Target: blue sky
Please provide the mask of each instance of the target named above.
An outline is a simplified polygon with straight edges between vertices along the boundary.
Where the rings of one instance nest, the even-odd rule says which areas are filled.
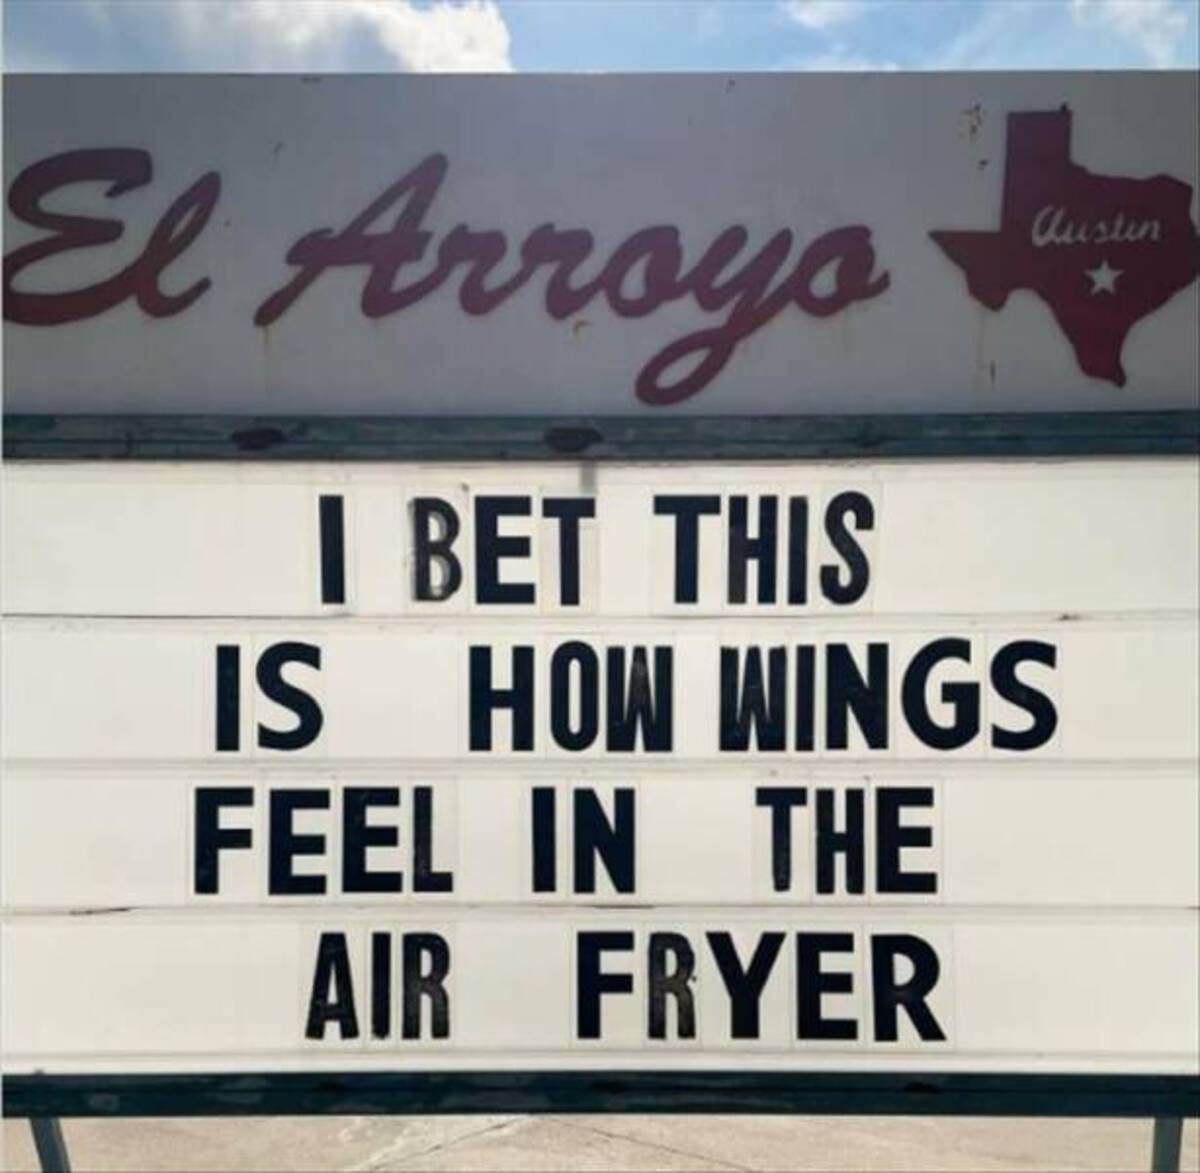
[[[1199,56],[1198,0],[395,0],[7,0],[4,6],[4,64],[12,70],[514,70],[521,71],[1080,68],[1197,68]]]

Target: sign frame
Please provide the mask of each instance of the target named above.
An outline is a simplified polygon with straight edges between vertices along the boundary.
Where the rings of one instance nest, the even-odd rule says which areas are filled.
[[[4,415],[4,457],[14,461],[292,460],[463,460],[676,462],[686,460],[790,460],[929,457],[1195,456],[1200,453],[1200,411],[1149,411],[959,415],[876,415],[647,418],[643,417],[314,417]],[[3,1113],[36,1120],[72,1117],[503,1113],[658,1113],[937,1115],[1156,1118],[1155,1168],[1178,1168],[1178,1146],[1165,1143],[1179,1118],[1200,1115],[1200,1075],[747,1072],[678,1070],[601,1072],[513,1070],[491,1071],[68,1075],[14,1075],[3,1080]]]
[[[945,1115],[1142,1118],[1200,1116],[1200,1079],[1185,1075],[1103,1075],[755,1072],[709,1071],[510,1071],[360,1072],[92,1075],[29,1075],[4,1077],[4,1114],[19,1117],[524,1114],[682,1114],[696,1112],[747,1115]]]
[[[1020,314],[1012,311],[997,320],[1009,347],[1030,344],[1039,357],[1009,399],[1023,410],[1006,413],[982,338],[966,328],[981,311],[963,296],[957,304],[956,362],[941,373],[928,367],[924,386],[910,373],[907,399],[926,408],[919,414],[854,413],[852,393],[869,394],[863,405],[893,411],[896,370],[895,358],[912,347],[911,329],[883,335],[892,347],[875,369],[887,375],[886,396],[872,389],[872,374],[844,361],[853,349],[850,333],[834,337],[833,359],[818,346],[811,349],[802,370],[784,349],[762,367],[766,377],[745,376],[748,390],[776,412],[796,402],[822,414],[678,415],[655,411],[632,414],[444,415],[356,414],[373,408],[394,412],[408,387],[417,391],[416,409],[427,411],[431,394],[442,409],[473,409],[473,401],[461,396],[474,390],[479,377],[462,368],[405,364],[406,378],[397,378],[396,352],[377,366],[372,394],[355,402],[354,378],[328,369],[308,381],[306,394],[291,402],[324,414],[247,414],[247,404],[267,402],[245,385],[246,372],[258,370],[258,352],[218,370],[200,396],[190,395],[187,414],[76,414],[96,411],[99,378],[68,349],[63,367],[46,364],[47,378],[32,381],[35,394],[22,400],[22,411],[44,412],[46,402],[66,408],[62,414],[6,414],[3,419],[3,457],[19,462],[219,462],[224,468],[306,461],[342,462],[508,462],[529,466],[553,463],[585,472],[613,461],[667,468],[693,462],[758,462],[801,466],[808,461],[875,461],[966,458],[980,462],[1031,459],[1061,461],[1089,457],[1157,457],[1193,461],[1200,452],[1200,411],[1189,384],[1195,375],[1195,351],[1171,349],[1187,335],[1172,332],[1165,379],[1151,370],[1150,410],[1125,410],[1139,399],[1118,389],[1126,383],[1118,344],[1114,355],[1093,352],[1064,327],[1061,331],[1077,359],[1059,386],[1058,365],[1043,358],[1065,355],[1057,335],[1023,337]],[[1135,1074],[1128,1070],[1102,1074],[920,1070],[916,1061],[908,1069],[853,1073],[813,1071],[798,1054],[785,1070],[694,1070],[682,1063],[660,1070],[633,1070],[617,1061],[611,1070],[538,1070],[536,1063],[513,1057],[511,1070],[353,1070],[350,1060],[333,1071],[282,1069],[254,1072],[219,1071],[202,1074],[154,1070],[125,1073],[51,1075],[41,1071],[4,1078],[0,1099],[4,1112],[30,1118],[43,1168],[70,1168],[58,1117],[190,1116],[491,1113],[502,1112],[807,1114],[1154,1117],[1153,1169],[1179,1169],[1182,1116],[1200,1116],[1200,1073],[1189,1063],[1184,1074]],[[925,232],[894,234],[898,250],[887,258],[888,271],[868,285],[869,263],[854,300],[864,301],[887,288],[891,272],[938,277],[938,289],[960,290],[964,274],[973,300],[992,311],[1003,305],[1010,287],[1039,293],[1054,313],[1065,303],[1060,287],[1049,297],[1039,283],[1054,266],[1055,249],[1041,255],[1040,266],[1027,256],[1021,273],[1006,274],[998,287],[972,288],[972,252],[986,243],[988,251],[1011,247],[1019,230],[1023,249],[1085,242],[1089,248],[1138,246],[1146,234],[1159,241],[1159,211],[1186,189],[1186,196],[1167,222],[1172,243],[1177,225],[1183,225],[1189,246],[1195,237],[1192,188],[1173,174],[1195,182],[1194,154],[1188,151],[1165,163],[1142,160],[1137,150],[1108,156],[1096,147],[1104,120],[1080,117],[1072,130],[1073,112],[1090,105],[1089,89],[1100,75],[1076,75],[1064,89],[1063,75],[995,75],[986,79],[961,73],[936,80],[938,115],[930,143],[937,143],[948,166],[926,170],[941,177],[944,195],[931,203]],[[135,170],[130,188],[149,182],[151,164],[168,186],[194,164],[164,147],[153,152],[116,148],[107,151],[110,165]],[[446,149],[455,161],[455,177],[467,170],[462,158],[487,161],[487,152],[471,152],[435,118],[425,161],[409,174],[437,178],[428,189],[430,201],[438,192],[437,171],[448,167]],[[575,340],[591,322],[579,318],[556,336],[558,345],[572,348],[566,370],[593,370],[590,391],[577,402],[605,406],[614,376]],[[530,411],[558,407],[564,381],[541,355],[509,389]],[[179,200],[195,199],[201,230],[215,204],[223,172],[234,192],[238,154],[227,152],[208,162],[219,168],[200,177]],[[1108,197],[1093,197],[1093,182],[1139,185],[1139,214],[1150,218],[1127,226],[1123,239],[1111,225]],[[595,224],[601,240],[620,236],[645,217],[680,219],[671,208],[651,213],[656,204],[618,208],[616,218],[587,219],[596,207],[585,198],[580,205],[583,220]],[[140,364],[149,377],[113,404],[169,404],[179,367]],[[715,110],[724,110],[767,82],[730,77],[687,82]],[[1114,282],[1119,274],[1104,256],[1098,268],[1081,270],[1093,283],[1088,291],[1078,270],[1070,270],[1078,287],[1065,302],[1115,293]],[[647,269],[644,312],[622,313],[619,280],[607,290],[609,305],[623,317],[643,317],[667,302],[681,300],[686,288],[672,298],[663,283],[652,281]],[[261,329],[264,356],[269,350],[267,328],[291,304],[277,301],[285,287],[261,305],[252,320]],[[1065,222],[1066,208],[1041,202],[1068,198],[1083,198],[1086,216],[1080,240],[1069,239],[1078,227]],[[873,212],[867,217],[852,199],[846,213],[870,220],[871,228],[848,229],[861,244],[855,254],[861,260],[877,219],[884,228],[895,223]],[[166,308],[157,274],[170,259],[161,253],[142,259],[160,310]],[[1029,175],[1048,169],[1029,165],[1048,141],[1053,147],[1049,186],[1030,183]],[[652,379],[648,395],[639,382],[636,395],[643,403],[664,406],[680,400]],[[1195,96],[1195,75],[1181,70],[1160,83],[1173,93]],[[86,78],[72,83],[120,92],[121,86],[143,87],[140,79]],[[248,139],[261,156],[274,141],[270,167],[275,168],[284,138],[269,125],[270,137]],[[713,209],[705,208],[698,225],[679,220],[685,241],[703,241]],[[298,86],[306,102],[326,101],[310,76],[273,83]],[[584,119],[568,125],[572,146],[607,126]],[[366,330],[348,301],[337,305],[336,323],[359,330],[359,340]],[[1102,85],[1129,85],[1130,91],[1150,95],[1149,80],[1110,74]],[[15,272],[35,262],[38,241],[15,250]],[[370,86],[419,90],[429,82],[377,78]],[[17,301],[54,303],[54,296],[38,292],[36,288],[13,289]],[[521,224],[501,218],[500,241],[515,248]],[[1032,96],[1015,105],[1003,96],[1023,76]],[[627,79],[620,86],[634,101],[654,79]],[[32,95],[38,86],[61,87],[61,79],[29,78],[16,81]],[[276,178],[305,158],[290,144]],[[569,317],[567,304],[547,299],[545,309],[556,321]],[[584,92],[593,81],[559,78],[546,82]],[[461,210],[446,192],[438,206],[470,219],[476,208]],[[129,379],[129,363],[119,363],[107,377],[119,384]],[[13,312],[13,321],[48,326],[52,319]],[[675,183],[685,193],[701,186],[682,169]],[[200,295],[211,281],[205,275],[176,301]],[[168,78],[154,85],[201,88],[193,79]],[[810,132],[804,142],[827,148],[832,134]],[[1081,374],[1109,381],[1115,388],[1080,386]],[[973,372],[971,401],[963,406],[964,371]],[[44,164],[69,158],[72,152],[26,165],[23,176]],[[54,137],[32,117],[33,141]],[[717,184],[713,200],[720,216],[727,196]],[[925,114],[935,103],[921,103],[918,134],[925,135]],[[352,254],[327,261],[334,266],[359,265]],[[775,107],[790,126],[794,102]],[[37,227],[37,220],[13,207],[16,220]],[[1029,206],[1010,208],[1009,187]],[[262,160],[257,156],[242,172],[260,174]],[[245,243],[241,222],[226,241]],[[129,227],[146,218],[130,204]],[[230,414],[205,414],[217,399]],[[1113,410],[1073,410],[1074,404],[1103,405]],[[331,78],[323,89],[358,84]],[[563,203],[553,191],[546,215]],[[915,78],[900,80],[899,86],[931,84]],[[1003,106],[1010,107],[1003,123],[993,114]],[[726,390],[736,389],[737,373],[730,372]],[[1177,316],[1166,329],[1188,329]],[[623,271],[610,259],[608,278]],[[338,400],[349,405],[351,414],[338,413]],[[90,914],[120,913],[120,909],[93,909]],[[1146,106],[1157,120],[1161,102]],[[271,365],[262,359],[265,389]],[[1164,168],[1164,174],[1149,176],[1149,166]],[[299,231],[306,219],[282,227]],[[794,85],[835,84],[810,79]],[[989,107],[989,125],[984,127],[984,99]],[[989,208],[999,209],[999,221],[986,215]],[[116,304],[133,296],[132,283]],[[983,379],[990,364],[990,396]],[[939,314],[926,319],[940,330]],[[503,135],[491,146],[507,149]],[[1195,273],[1181,273],[1187,288]],[[324,270],[312,266],[305,281]],[[370,174],[367,180],[384,182],[383,175]],[[818,271],[808,273],[807,293]],[[727,174],[739,175],[736,159]],[[353,246],[351,228],[342,233]],[[984,226],[999,222],[999,232]],[[356,139],[345,148],[353,155]],[[999,1066],[984,1059],[978,1066]],[[1074,133],[1079,154],[1070,145]],[[51,335],[39,333],[42,345]]]
[[[643,416],[304,416],[4,414],[3,455],[10,460],[484,461],[619,461],[880,459],[930,457],[1182,456],[1200,454],[1200,410],[907,415],[903,414],[649,417]]]

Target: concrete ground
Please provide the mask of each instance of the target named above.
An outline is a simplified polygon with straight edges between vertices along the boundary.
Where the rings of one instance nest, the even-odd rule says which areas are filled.
[[[470,1117],[416,1117],[69,1120],[63,1126],[76,1173],[105,1170],[432,1170],[989,1170],[1149,1170],[1152,1124],[1139,1120],[815,1117],[478,1116]],[[39,1168],[26,1120],[3,1122],[4,1169],[18,1171]],[[1191,1173],[1200,1169],[1197,1121],[1185,1124],[1182,1169]]]

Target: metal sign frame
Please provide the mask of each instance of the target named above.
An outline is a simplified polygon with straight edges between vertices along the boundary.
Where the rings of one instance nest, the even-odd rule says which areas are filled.
[[[4,455],[6,459],[67,460],[574,461],[784,460],[917,458],[922,457],[1184,456],[1200,454],[1200,411],[1173,411],[745,416],[605,416],[576,418],[557,416],[441,416],[4,415]]]
[[[4,1113],[15,1116],[157,1116],[625,1113],[660,1114],[693,1113],[784,1115],[956,1115],[1071,1117],[1178,1117],[1200,1115],[1200,1080],[1192,1076],[1059,1075],[677,1071],[532,1071],[364,1072],[8,1076],[4,1081]]]
[[[1200,454],[1200,411],[1134,412],[716,417],[458,417],[5,415],[3,453],[10,460],[430,461],[621,461],[874,459],[936,457],[1172,456],[1186,458]],[[1155,1117],[1152,1169],[1178,1170],[1182,1117],[1200,1115],[1200,1075],[1086,1075],[654,1071],[528,1072],[367,1073],[363,1072],[8,1076],[3,1083],[3,1113],[31,1118],[43,1169],[69,1169],[58,1117],[503,1113],[687,1113]]]

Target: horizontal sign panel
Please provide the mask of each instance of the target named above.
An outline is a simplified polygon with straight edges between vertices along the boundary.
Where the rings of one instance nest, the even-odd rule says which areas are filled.
[[[343,771],[83,770],[11,768],[6,772],[2,853],[4,901],[10,909],[207,908],[234,905],[351,905],[369,901],[401,910],[428,905],[600,904],[835,905],[1194,907],[1200,796],[1193,766],[1125,769],[1048,763],[1023,768],[962,764],[949,768],[892,766],[883,778],[848,769],[626,771],[554,771],[398,774],[378,767]]]
[[[869,629],[785,621],[579,624],[478,621],[455,627],[414,620],[277,623],[25,619],[10,621],[3,665],[3,739],[9,759],[143,760],[454,759],[669,761],[998,759],[1177,760],[1197,755],[1197,631],[1194,616],[1132,621],[1079,621],[1068,615],[1053,623],[945,617],[937,622],[876,621]]]
[[[1138,410],[1194,408],[1198,403],[1195,72],[1108,73],[509,77],[336,77],[8,76],[4,82],[6,409],[19,412],[593,416],[657,411],[708,414]]]
[[[745,912],[698,906],[684,911],[592,910],[584,920],[562,913],[445,915],[381,909],[246,916],[112,913],[75,921],[19,916],[5,928],[3,1021],[7,1072],[281,1069],[677,1068],[1038,1071],[1195,1073],[1197,1066],[1197,926],[1193,913],[1133,913],[1101,920],[1076,913],[947,915],[826,910]]]
[[[5,473],[2,870],[5,1073],[519,1070],[1196,1075],[1198,976],[1200,479],[1191,461],[1087,459],[1065,461],[655,465],[18,465]]]
[[[227,469],[196,466],[17,465],[6,470],[3,497],[4,602],[9,614],[218,615],[642,615],[809,616],[1019,612],[1073,613],[1196,609],[1200,594],[1195,536],[1200,527],[1200,473],[1192,460],[1110,461],[645,467],[332,466]]]

